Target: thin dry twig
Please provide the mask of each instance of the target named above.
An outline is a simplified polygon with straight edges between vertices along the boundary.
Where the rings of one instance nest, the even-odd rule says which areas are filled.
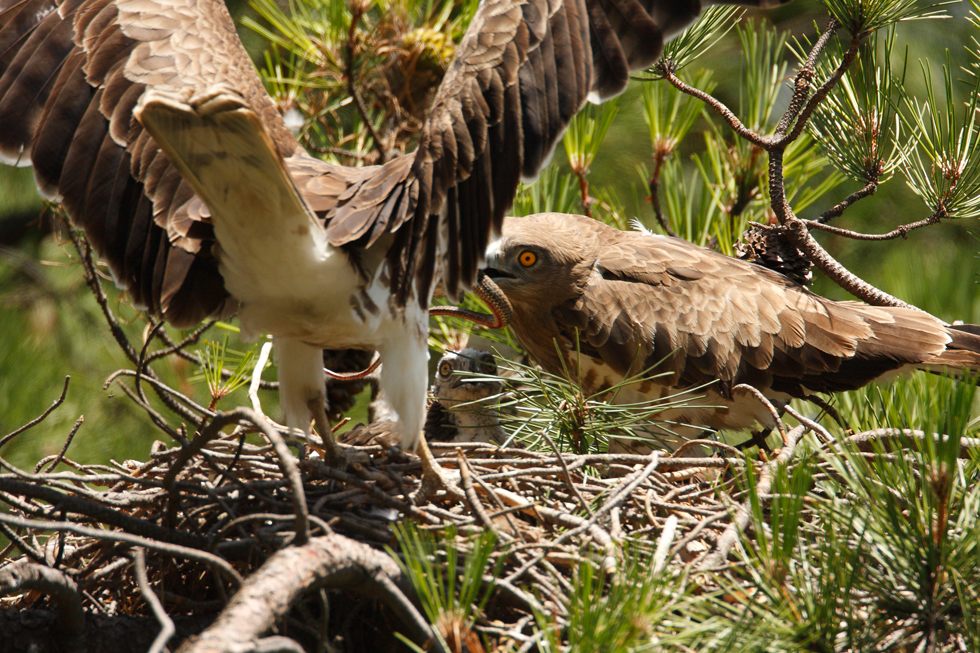
[[[144,550],[138,547],[133,550],[134,571],[141,593],[146,601],[150,606],[154,616],[160,624],[161,628],[148,653],[160,653],[165,650],[166,645],[176,631],[173,621],[167,614],[160,600],[151,588],[148,580]]]
[[[735,516],[716,543],[714,550],[702,557],[697,566],[702,570],[716,567],[724,562],[732,545],[736,542],[739,536],[747,527],[751,518],[750,500],[738,505],[734,508]],[[806,430],[806,426],[798,426],[787,433],[784,446],[777,458],[766,464],[762,471],[755,489],[757,496],[769,495],[776,468],[781,465],[787,465],[795,453],[796,445]]]
[[[41,415],[6,435],[0,438],[0,448],[2,448],[5,444],[18,435],[41,423],[57,408],[63,403],[67,395],[70,379],[70,374],[65,377],[64,385],[60,396]]]

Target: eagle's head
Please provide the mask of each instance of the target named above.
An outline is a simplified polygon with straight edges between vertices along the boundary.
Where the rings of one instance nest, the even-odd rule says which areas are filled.
[[[582,229],[583,221],[594,222],[583,216],[549,213],[518,218],[510,217],[505,219],[501,237],[490,245],[487,251],[485,272],[515,305],[533,310],[548,310],[553,306],[573,298],[580,294],[594,270],[598,255],[598,247],[590,232]]]

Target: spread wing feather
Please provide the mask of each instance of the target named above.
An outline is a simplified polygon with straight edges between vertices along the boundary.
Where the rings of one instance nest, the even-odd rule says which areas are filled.
[[[471,284],[492,232],[498,232],[521,178],[533,178],[547,162],[571,119],[589,97],[607,98],[624,90],[631,71],[648,65],[660,54],[664,39],[686,26],[702,10],[699,0],[678,3],[665,0],[525,0],[487,0],[480,6],[441,85],[422,132],[418,149],[412,154],[410,166],[396,159],[371,174],[385,178],[386,195],[372,192],[370,177],[355,183],[340,200],[336,212],[326,215],[328,240],[334,245],[357,244],[368,247],[384,233],[395,232],[388,258],[396,299],[407,302],[414,279],[425,289],[436,271],[439,235],[444,240],[441,261],[447,294],[454,296],[462,285]],[[405,198],[396,204],[402,214],[391,215],[390,192]]]
[[[241,44],[221,0],[0,0],[0,158],[9,163],[34,165],[37,184],[45,195],[62,201],[71,219],[82,228],[136,303],[182,327],[236,307],[223,284],[210,248],[215,238],[207,207],[133,115],[147,89],[189,97],[219,86],[233,89],[267,134],[301,196],[318,218],[330,243],[355,249],[369,246],[388,233],[387,271],[397,302],[409,301],[418,282],[418,301],[425,303],[439,262],[450,294],[471,281],[492,231],[499,230],[521,177],[533,177],[545,164],[569,121],[589,96],[606,98],[624,89],[630,70],[649,64],[661,52],[663,40],[692,21],[701,10],[700,0],[485,0],[479,8],[437,93],[416,152],[377,167],[351,169],[319,162],[302,151],[276,111]]]
[[[234,309],[209,251],[213,235],[195,194],[132,115],[147,84],[173,92],[221,81],[235,87],[264,122],[264,128],[275,137],[281,157],[292,155],[297,145],[266,94],[236,35],[232,22],[221,2],[134,0],[23,0],[17,3],[0,0],[0,158],[21,165],[33,164],[39,188],[47,196],[61,201],[74,223],[84,229],[96,250],[106,258],[118,283],[129,290],[135,302],[181,326],[196,323],[208,315],[225,314]]]

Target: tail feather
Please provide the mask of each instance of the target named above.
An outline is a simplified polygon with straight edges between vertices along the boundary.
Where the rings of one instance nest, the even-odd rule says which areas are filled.
[[[941,372],[945,370],[960,370],[974,374],[980,373],[980,325],[952,325],[947,328],[947,333],[951,339],[944,352],[923,362],[919,367],[934,372]]]

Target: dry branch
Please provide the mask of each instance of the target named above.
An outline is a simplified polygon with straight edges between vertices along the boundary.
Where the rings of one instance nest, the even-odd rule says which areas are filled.
[[[361,593],[379,599],[401,617],[408,631],[416,641],[424,643],[433,638],[431,628],[405,596],[411,587],[395,562],[388,555],[342,536],[334,534],[312,539],[302,546],[287,547],[274,555],[256,571],[232,598],[213,625],[179,649],[183,653],[214,653],[246,650],[285,615],[302,594],[321,588],[341,588]]]

